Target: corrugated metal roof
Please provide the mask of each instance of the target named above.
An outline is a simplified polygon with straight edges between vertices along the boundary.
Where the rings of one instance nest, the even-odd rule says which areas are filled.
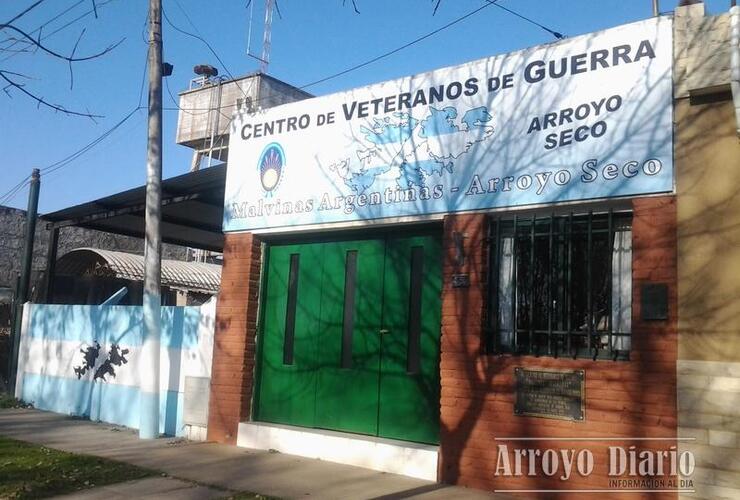
[[[57,261],[56,274],[61,275],[81,275],[94,271],[102,275],[135,281],[144,281],[144,257],[136,254],[91,248],[80,248],[68,252]],[[171,288],[210,293],[217,293],[220,286],[221,266],[214,264],[168,260],[162,260],[161,276],[163,285]]]

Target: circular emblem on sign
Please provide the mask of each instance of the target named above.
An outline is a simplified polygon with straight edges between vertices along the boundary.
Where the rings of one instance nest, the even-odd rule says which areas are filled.
[[[261,155],[258,166],[260,175],[261,185],[266,193],[271,193],[277,188],[282,178],[285,165],[285,155],[281,146],[277,143],[271,143],[266,146]]]

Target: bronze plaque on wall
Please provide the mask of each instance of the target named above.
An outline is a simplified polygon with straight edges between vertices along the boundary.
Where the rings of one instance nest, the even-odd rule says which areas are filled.
[[[585,421],[585,370],[562,371],[528,370],[517,366],[514,370],[516,386],[516,399],[514,409],[515,415],[551,418],[580,421]]]

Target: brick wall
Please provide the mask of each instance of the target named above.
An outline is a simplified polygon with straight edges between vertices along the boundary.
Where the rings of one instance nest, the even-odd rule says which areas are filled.
[[[224,262],[217,306],[208,427],[208,440],[236,445],[238,423],[249,418],[254,382],[255,340],[261,259],[261,247],[259,239],[248,233],[226,234],[224,246]]]
[[[527,356],[481,355],[485,312],[486,219],[484,215],[459,215],[446,217],[444,233],[445,250],[441,350],[441,422],[440,481],[484,489],[537,488],[607,488],[607,444],[601,442],[497,441],[506,437],[676,437],[676,261],[675,200],[671,197],[636,199],[633,204],[633,292],[632,349],[630,361],[597,361]],[[585,369],[586,421],[582,423],[541,418],[514,416],[514,368],[518,367],[563,370]],[[586,478],[572,476],[567,483],[542,476],[514,478],[495,476],[498,444],[505,444],[510,448],[590,448],[595,456],[594,472]],[[640,286],[647,281],[667,283],[669,288],[669,321],[640,322]],[[467,261],[462,269],[455,266],[452,234],[455,230],[464,233]],[[469,272],[471,287],[453,289],[450,285],[452,273]],[[672,440],[640,448],[667,449],[676,442]],[[676,497],[671,492],[664,497]]]

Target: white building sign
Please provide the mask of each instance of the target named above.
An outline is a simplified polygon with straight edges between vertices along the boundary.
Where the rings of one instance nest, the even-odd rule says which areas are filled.
[[[225,198],[224,231],[233,231],[420,215],[543,203],[667,192],[673,190],[672,131],[672,20],[663,16],[530,49],[247,114],[237,114],[232,122]]]

